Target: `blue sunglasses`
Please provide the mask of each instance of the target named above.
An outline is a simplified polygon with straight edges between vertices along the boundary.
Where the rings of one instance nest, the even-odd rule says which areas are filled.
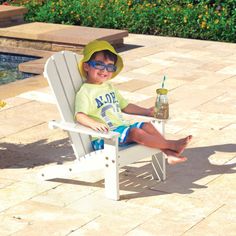
[[[109,72],[114,72],[118,69],[117,68],[114,64],[107,64],[107,65],[99,61],[91,60],[92,61],[88,61],[87,64],[92,67],[99,70],[105,70],[105,69]]]

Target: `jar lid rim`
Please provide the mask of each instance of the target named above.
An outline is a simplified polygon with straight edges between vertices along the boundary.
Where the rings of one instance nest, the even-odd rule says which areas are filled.
[[[168,90],[164,88],[158,88],[160,89],[156,89],[156,93],[158,94],[165,95],[168,93]]]

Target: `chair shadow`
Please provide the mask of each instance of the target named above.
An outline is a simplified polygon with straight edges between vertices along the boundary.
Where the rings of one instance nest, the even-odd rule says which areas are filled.
[[[213,179],[222,174],[231,174],[236,173],[236,163],[216,165],[211,163],[208,159],[216,152],[232,153],[236,152],[236,144],[225,144],[219,145],[201,147],[191,148],[187,149],[184,153],[184,155],[188,156],[188,161],[182,164],[173,166],[168,166],[167,175],[167,180],[164,182],[158,182],[152,178],[152,166],[150,161],[140,161],[135,164],[145,164],[140,167],[129,166],[125,167],[123,172],[120,175],[120,180],[121,200],[127,200],[137,198],[171,194],[175,193],[184,194],[191,194],[195,189],[207,188],[207,182],[201,185],[194,182],[213,175]],[[98,187],[104,187],[104,179],[93,183],[84,181],[61,179],[55,179],[51,181],[58,181],[63,183],[84,185]],[[212,179],[208,180],[212,182]]]
[[[143,47],[142,45],[126,44],[124,44],[121,46],[116,48],[116,51],[119,53],[131,50],[138,48]]]
[[[154,183],[153,185],[153,180],[147,177],[146,171],[152,172],[151,162],[143,167],[145,170],[143,177],[140,170],[136,171],[132,170],[132,167],[127,167],[127,170],[136,173],[136,179],[138,184],[140,177],[148,179],[150,186],[147,181],[146,188],[150,191],[142,191],[142,192],[123,195],[123,199],[137,198],[142,197],[154,195],[160,195],[176,193],[183,194],[188,194],[193,193],[195,189],[207,188],[207,183],[210,182],[219,175],[224,174],[232,174],[236,173],[236,162],[230,163],[230,159],[236,158],[236,148],[236,144],[223,144],[221,145],[217,145],[201,147],[189,148],[185,150],[184,155],[188,157],[188,161],[184,163],[177,165],[173,166],[169,165],[167,167],[167,180],[164,182]],[[217,152],[230,153],[235,153],[234,155],[226,160],[224,164],[212,164],[208,159]],[[206,176],[210,180],[201,181],[205,184],[196,184],[196,182],[205,178]],[[210,175],[213,178],[209,178]]]
[[[52,163],[56,163],[61,164],[67,161],[71,161],[75,159],[75,157],[68,138],[50,142],[45,139],[39,140],[39,141],[27,144],[2,143],[0,145],[0,169],[7,168],[25,168],[29,169],[37,166],[41,166],[46,165]]]
[[[231,174],[236,173],[236,163],[227,163],[231,161],[227,158],[224,164],[212,164],[209,160],[210,157],[217,152],[229,153],[236,153],[236,144],[223,144],[221,145],[217,145],[201,147],[189,148],[185,150],[184,155],[188,156],[188,161],[182,164],[172,166],[168,165],[167,168],[167,180],[164,182],[158,182],[152,178],[152,166],[150,161],[141,161],[123,168],[120,174],[120,181],[121,199],[124,200],[143,197],[176,193],[183,194],[189,194],[200,188],[207,188],[207,185],[203,184],[196,184],[197,181],[209,176],[224,174]],[[38,166],[43,166],[52,163],[56,163],[60,164],[72,161],[75,159],[73,152],[68,139],[65,139],[49,142],[45,139],[32,143],[24,145],[20,145],[9,143],[2,143],[0,151],[0,169],[7,168],[25,168],[29,169]],[[98,187],[104,188],[104,179],[93,182],[62,178],[50,179],[49,181]],[[236,154],[231,157],[231,159],[235,157]]]

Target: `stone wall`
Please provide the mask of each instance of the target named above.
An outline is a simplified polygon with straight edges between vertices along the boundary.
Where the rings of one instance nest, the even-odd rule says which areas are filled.
[[[5,47],[23,48],[27,49],[33,49],[49,51],[53,51],[55,52],[63,50],[68,50],[73,51],[80,54],[82,51],[84,47],[83,45],[73,45],[60,43],[46,42],[35,40],[20,39],[3,37],[0,36],[0,46]]]
[[[25,15],[28,11],[27,8],[23,7],[10,6],[0,5],[0,27],[7,27],[17,25],[24,23],[24,13]]]

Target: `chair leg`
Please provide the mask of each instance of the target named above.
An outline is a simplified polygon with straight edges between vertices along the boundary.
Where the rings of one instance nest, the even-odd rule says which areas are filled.
[[[152,156],[152,160],[153,174],[153,178],[158,180],[163,181],[166,179],[166,165],[165,154],[161,152],[159,153],[158,153]]]
[[[118,200],[120,199],[119,190],[119,173],[118,154],[118,141],[117,139],[115,140],[105,140],[104,150],[105,152],[105,194],[107,198],[114,200]]]

